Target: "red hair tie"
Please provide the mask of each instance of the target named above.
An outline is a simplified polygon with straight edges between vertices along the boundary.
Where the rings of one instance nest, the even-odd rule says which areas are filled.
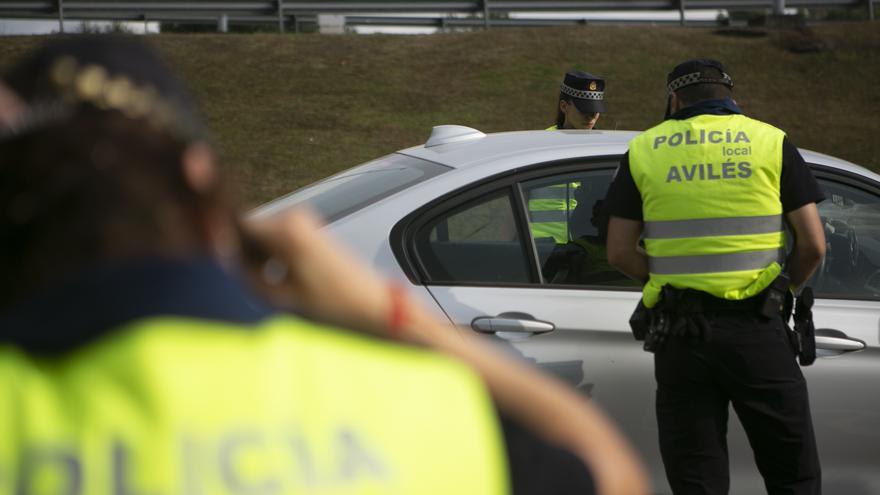
[[[390,282],[388,285],[388,291],[390,303],[388,322],[388,336],[394,339],[399,339],[405,323],[405,293],[402,287],[396,283]]]

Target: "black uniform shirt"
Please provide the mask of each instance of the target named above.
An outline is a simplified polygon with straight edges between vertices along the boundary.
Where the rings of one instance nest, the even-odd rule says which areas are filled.
[[[783,213],[791,212],[809,203],[818,203],[825,199],[814,177],[796,147],[785,136],[782,147],[782,168],[780,190]],[[643,216],[641,195],[632,177],[627,152],[621,159],[619,167],[606,195],[605,205],[610,215],[632,220],[642,221]],[[674,114],[671,118],[681,120],[704,114],[724,115],[742,113],[731,100],[708,100],[686,108]]]

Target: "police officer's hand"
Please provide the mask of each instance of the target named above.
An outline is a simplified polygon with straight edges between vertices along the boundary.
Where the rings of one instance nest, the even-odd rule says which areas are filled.
[[[372,271],[321,230],[321,225],[315,215],[301,207],[293,211],[268,218],[248,221],[246,228],[268,251],[269,258],[258,266],[258,283],[271,299],[282,306],[292,306],[318,319],[334,324],[380,334],[386,333],[392,302],[387,282]]]
[[[0,81],[0,129],[15,125],[25,111],[25,104],[10,88]]]

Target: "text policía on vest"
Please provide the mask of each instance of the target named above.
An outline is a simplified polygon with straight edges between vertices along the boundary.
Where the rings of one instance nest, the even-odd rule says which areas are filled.
[[[283,433],[246,428],[227,431],[218,436],[203,437],[182,433],[177,451],[168,453],[180,463],[177,468],[178,478],[171,478],[172,486],[163,486],[153,479],[149,493],[159,495],[174,493],[221,493],[236,494],[302,491],[338,492],[360,485],[375,487],[389,486],[394,482],[389,464],[377,448],[351,427],[338,427],[319,443],[298,428],[293,426]],[[62,442],[57,445],[43,443],[25,448],[21,463],[15,470],[0,464],[0,477],[17,472],[16,493],[24,494],[41,493],[47,482],[58,489],[55,493],[81,494],[90,492],[88,487],[105,486],[112,495],[148,493],[135,484],[136,462],[150,462],[136,447],[118,439],[108,439],[104,455],[88,458],[87,454]],[[8,479],[0,478],[0,492]]]
[[[672,165],[667,174],[666,182],[675,182],[703,180],[745,179],[752,175],[751,165],[748,161],[735,162],[728,161],[717,164],[703,163],[687,165]],[[657,149],[663,145],[670,147],[712,144],[733,145],[752,142],[745,131],[734,132],[730,128],[725,131],[700,129],[699,132],[695,131],[676,132],[670,135],[661,135],[654,138],[653,149]],[[751,155],[751,146],[721,146],[721,154],[726,157],[736,156],[742,157]]]

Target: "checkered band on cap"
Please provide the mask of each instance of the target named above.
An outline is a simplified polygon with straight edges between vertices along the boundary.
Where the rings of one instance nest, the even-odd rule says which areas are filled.
[[[578,90],[567,85],[563,83],[561,86],[561,93],[580,99],[597,100],[604,100],[604,91],[586,91]]]
[[[722,72],[722,78],[713,78],[703,77],[701,72],[693,72],[695,73],[686,74],[675,79],[668,84],[668,92],[671,93],[689,85],[704,83],[711,83],[722,84],[732,88],[733,84],[732,80],[728,74]]]

